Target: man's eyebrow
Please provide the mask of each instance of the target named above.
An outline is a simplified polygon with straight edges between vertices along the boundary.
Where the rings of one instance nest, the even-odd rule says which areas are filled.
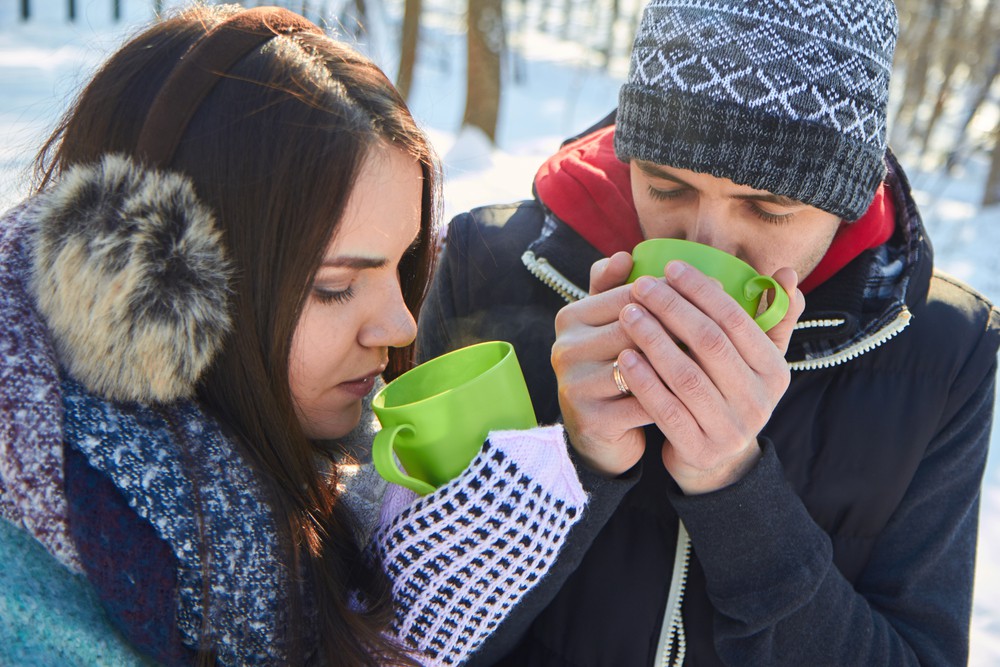
[[[785,207],[791,207],[802,206],[803,203],[787,196],[768,193],[757,194],[735,195],[732,198],[748,201],[753,201],[765,203],[770,203]],[[692,185],[665,170],[656,164],[640,160],[636,160],[636,164],[640,170],[653,177],[670,181],[689,188],[695,189]]]
[[[784,207],[790,207],[803,206],[802,202],[783,195],[769,194],[748,194],[746,195],[735,195],[734,198],[746,201],[752,201],[766,203],[770,203]]]
[[[326,258],[321,265],[321,267],[328,268],[348,268],[357,270],[368,269],[376,269],[384,267],[388,261],[384,258],[356,257],[352,256],[336,256],[338,257]]]
[[[694,189],[690,184],[666,171],[659,166],[653,163],[640,160],[636,160],[636,165],[640,170],[653,177],[661,179],[668,180],[683,186]]]

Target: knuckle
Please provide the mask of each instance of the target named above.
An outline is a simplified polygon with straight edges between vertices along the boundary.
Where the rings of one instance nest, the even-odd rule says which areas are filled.
[[[791,372],[787,364],[782,360],[783,363],[780,365],[776,373],[776,383],[780,391],[780,395],[783,395],[790,385],[791,376]]]
[[[550,353],[550,363],[557,374],[559,370],[564,367],[567,353],[567,345],[565,341],[558,338],[553,344]]]
[[[663,289],[658,291],[657,306],[665,313],[670,314],[678,312],[683,310],[685,302],[679,293],[673,289]]]
[[[749,404],[748,422],[753,425],[752,430],[756,431],[763,427],[769,419],[773,409],[772,403],[761,393],[754,396],[754,400]]]
[[[660,419],[661,423],[668,427],[678,428],[684,423],[684,415],[680,406],[676,401],[668,400],[661,403],[659,410]]]
[[[561,407],[565,406],[563,411],[572,413],[576,421],[585,423],[590,421],[591,411],[579,409],[583,404],[584,398],[582,389],[574,383],[565,383],[559,383],[557,390],[558,400]]]
[[[736,334],[741,335],[749,329],[751,324],[755,324],[749,315],[734,303],[728,306],[721,319],[723,326],[728,330]]]
[[[682,298],[677,291],[658,280],[653,289],[644,297],[639,297],[638,301],[648,303],[651,308],[660,313],[665,314],[670,314],[682,308],[683,302]]]
[[[555,329],[557,335],[568,328],[572,324],[576,321],[574,310],[575,304],[570,304],[560,309],[557,313],[554,321]]]
[[[765,381],[768,387],[772,389],[778,397],[784,394],[790,385],[791,377],[791,372],[784,358],[780,358],[763,373]]]
[[[729,346],[729,340],[725,333],[717,327],[713,325],[704,325],[698,335],[698,350],[713,357],[718,357],[725,356]]]
[[[695,271],[686,271],[681,277],[681,284],[689,295],[696,299],[703,299],[721,290],[721,287],[711,279],[706,276]]]
[[[684,369],[675,376],[675,383],[679,391],[687,395],[696,396],[705,395],[704,377],[700,370],[689,366]]]
[[[676,345],[670,337],[664,332],[658,332],[656,336],[649,334],[641,336],[644,349],[649,350],[651,357],[655,359],[670,359],[676,351]]]

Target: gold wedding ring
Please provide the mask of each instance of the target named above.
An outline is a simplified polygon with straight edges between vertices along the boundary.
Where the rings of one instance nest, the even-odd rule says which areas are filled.
[[[613,378],[616,386],[620,393],[627,396],[632,393],[621,373],[617,359],[613,364]]]

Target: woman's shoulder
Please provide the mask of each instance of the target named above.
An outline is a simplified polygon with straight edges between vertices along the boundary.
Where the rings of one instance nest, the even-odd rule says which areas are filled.
[[[5,620],[0,625],[0,663],[15,665],[111,664],[122,665],[140,665],[153,664],[144,658],[122,637],[102,609],[96,592],[87,578],[69,571],[26,531],[0,518],[0,560],[4,565],[0,570],[0,616]]]
[[[160,536],[153,524],[138,514],[129,504],[128,499],[115,485],[109,476],[92,467],[84,456],[73,447],[67,447],[65,453],[65,485],[68,504],[70,533],[87,577],[110,623],[140,651],[168,664],[189,660],[194,653],[183,645],[176,623],[178,599],[178,561],[169,543]]]

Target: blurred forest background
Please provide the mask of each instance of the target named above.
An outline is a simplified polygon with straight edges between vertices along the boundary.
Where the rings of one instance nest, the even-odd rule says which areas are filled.
[[[281,4],[304,14],[371,56],[407,94],[413,113],[441,155],[445,170],[443,220],[477,205],[527,198],[535,171],[561,142],[597,121],[616,105],[618,88],[627,75],[630,45],[646,0],[247,0],[244,4]],[[1000,304],[1000,273],[997,268],[1000,229],[1000,0],[896,0],[901,22],[889,116],[890,145],[904,163],[934,247],[935,265],[972,285]],[[5,0],[0,3],[0,210],[19,201],[30,183],[30,160],[68,101],[108,53],[154,15],[197,0]],[[984,481],[969,667],[1000,666],[1000,444],[1000,418],[994,423],[992,448]]]
[[[437,60],[440,67],[454,66],[435,44],[435,31],[460,29],[466,33],[466,98],[462,124],[476,127],[495,143],[502,95],[510,86],[518,86],[524,75],[521,57],[528,41],[540,37],[572,43],[590,66],[625,78],[628,55],[645,0],[271,0],[264,3],[251,0],[243,4],[280,4],[364,42],[375,38],[391,45],[398,62],[394,80],[405,96],[419,86],[416,64]],[[901,25],[895,60],[894,84],[890,101],[890,146],[911,163],[917,160],[923,170],[955,177],[971,157],[984,157],[989,165],[981,206],[1000,203],[1000,115],[997,90],[1000,77],[1000,0],[896,0]],[[32,21],[32,4],[43,0],[13,0],[19,3],[19,20]],[[78,0],[64,0],[66,20],[78,20]],[[121,16],[123,0],[108,0],[113,17]],[[163,0],[151,0],[157,14],[163,7]],[[373,27],[391,34],[374,34]],[[616,101],[608,100],[609,112]]]

